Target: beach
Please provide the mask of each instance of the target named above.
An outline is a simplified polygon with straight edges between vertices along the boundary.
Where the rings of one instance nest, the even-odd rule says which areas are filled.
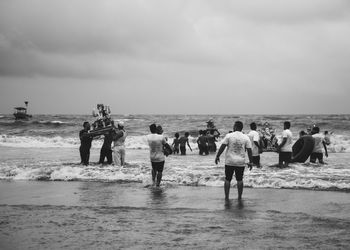
[[[350,206],[348,193],[311,191],[307,190],[245,189],[243,201],[238,202],[235,187],[231,191],[232,200],[228,204],[224,201],[222,188],[165,186],[158,188],[143,187],[139,184],[128,184],[89,182],[64,182],[0,181],[0,208],[1,212],[0,227],[1,249],[172,249],[338,249],[347,249],[350,243],[349,231],[350,223]]]
[[[350,1],[341,0],[281,1],[123,1],[3,0],[0,6],[0,250],[123,249],[215,250],[220,249],[331,249],[350,250],[350,51]]]
[[[205,116],[122,116],[118,118],[126,123],[128,134],[126,142],[126,167],[97,164],[102,141],[98,139],[93,141],[89,166],[80,166],[78,132],[82,123],[88,116],[58,116],[43,116],[36,120],[27,122],[13,122],[9,116],[0,120],[1,135],[0,142],[0,249],[347,249],[350,244],[350,170],[348,166],[350,159],[349,149],[348,116],[317,116],[313,118],[335,133],[331,136],[330,155],[325,160],[327,164],[294,163],[284,169],[269,167],[278,161],[278,153],[264,152],[261,156],[262,168],[245,169],[244,177],[243,201],[237,201],[236,181],[232,181],[230,202],[224,201],[224,157],[219,165],[214,164],[215,154],[200,157],[196,143],[196,129],[205,120]],[[148,147],[144,140],[148,124],[156,119],[162,125],[171,144],[179,122],[183,127],[183,131],[191,131],[190,142],[193,151],[188,150],[186,156],[170,155],[166,160],[161,188],[152,188],[151,171]],[[232,125],[233,118],[243,120],[245,124],[257,119],[261,125],[267,117],[276,128],[286,119],[294,120],[293,134],[297,136],[297,131],[308,124],[310,118],[305,116],[297,117],[276,116],[262,117],[248,115],[240,117],[217,116],[220,131],[228,131]],[[220,145],[223,134],[216,144]]]

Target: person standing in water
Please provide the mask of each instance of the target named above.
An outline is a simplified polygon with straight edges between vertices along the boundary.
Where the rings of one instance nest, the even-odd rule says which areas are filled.
[[[159,187],[162,179],[162,175],[164,168],[165,160],[165,156],[163,151],[163,147],[166,143],[166,141],[163,135],[158,133],[156,124],[151,124],[149,128],[150,128],[150,132],[152,133],[146,136],[150,151],[150,159],[152,167],[152,176],[153,186],[154,184],[158,187]]]
[[[242,133],[243,125],[242,121],[236,121],[233,128],[234,132],[227,134],[223,140],[215,159],[215,164],[218,164],[220,161],[220,156],[226,148],[225,167],[225,181],[224,185],[225,199],[227,202],[229,199],[229,195],[231,182],[234,172],[237,183],[238,196],[238,200],[241,200],[243,191],[243,176],[246,164],[245,161],[245,155],[247,150],[249,161],[248,165],[251,169],[253,165],[252,160],[252,155],[251,144],[250,140],[248,136]]]
[[[316,163],[316,160],[317,158],[320,164],[325,164],[323,160],[323,147],[325,151],[325,156],[328,157],[328,152],[327,150],[325,136],[320,133],[320,131],[319,127],[315,126],[312,130],[312,137],[314,138],[314,142],[315,141],[313,150],[310,156],[310,162],[312,163]]]
[[[292,147],[293,143],[292,138],[292,133],[290,130],[291,124],[289,121],[285,121],[284,124],[284,129],[282,133],[282,141],[280,145],[278,145],[277,150],[278,153],[279,151],[279,164],[278,162],[279,167],[288,167],[289,163],[291,162],[292,152]]]
[[[88,134],[88,133],[90,129],[90,123],[86,121],[83,124],[83,131],[82,129],[79,133],[79,137],[81,142],[81,145],[79,149],[80,153],[81,160],[81,164],[85,165],[85,166],[89,165],[89,161],[91,145],[93,138],[92,136]]]
[[[259,133],[255,130],[257,130],[257,126],[255,122],[252,122],[250,125],[251,130],[248,134],[248,136],[251,142],[252,148],[252,160],[255,165],[259,168],[261,167],[260,162],[260,153],[262,149],[260,145],[260,138]]]
[[[199,136],[197,140],[198,147],[199,151],[199,155],[203,155],[203,154],[207,155],[209,154],[208,147],[208,139],[206,134],[205,131],[201,130],[199,132]]]
[[[208,151],[214,153],[215,153],[217,149],[216,142],[217,141],[216,138],[219,137],[215,135],[215,131],[212,129],[211,131],[210,129],[207,135],[208,145]]]
[[[116,166],[124,166],[125,164],[125,142],[127,135],[127,134],[124,128],[124,123],[121,121],[119,121],[117,125],[117,129],[114,135],[113,136],[113,161]]]
[[[173,153],[175,154],[179,154],[179,144],[180,146],[179,141],[179,133],[175,133],[175,137],[172,144],[173,148]]]
[[[112,164],[112,149],[113,135],[115,132],[113,129],[106,134],[104,135],[104,139],[102,147],[100,151],[100,155],[99,164],[103,164],[104,163],[104,159],[107,158],[107,164]]]
[[[186,143],[191,151],[192,151],[192,149],[189,143],[189,138],[188,140],[189,134],[189,132],[185,132],[185,135],[179,138],[180,149],[181,155],[186,155]]]

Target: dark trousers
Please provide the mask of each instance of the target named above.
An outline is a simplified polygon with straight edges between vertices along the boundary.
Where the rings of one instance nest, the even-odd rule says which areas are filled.
[[[199,154],[202,155],[204,154],[207,155],[209,154],[208,147],[205,143],[204,145],[201,144],[198,145],[199,150]]]
[[[180,149],[181,155],[186,155],[186,146],[180,146]]]
[[[104,159],[107,158],[107,162],[108,164],[112,164],[112,150],[110,148],[106,148],[102,147],[100,153],[100,158],[99,162],[100,164],[104,163]]]
[[[80,150],[81,163],[86,166],[89,165],[90,149],[90,147],[86,148],[87,147],[80,147],[79,151]]]
[[[208,143],[208,148],[209,152],[216,152],[217,149],[216,144],[217,143],[210,143],[209,145]]]

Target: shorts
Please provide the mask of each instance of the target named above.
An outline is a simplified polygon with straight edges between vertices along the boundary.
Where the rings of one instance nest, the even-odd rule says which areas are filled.
[[[317,158],[320,163],[323,163],[323,153],[319,153],[313,152],[315,153],[311,153],[310,158],[310,162],[312,163],[316,163],[316,160]]]
[[[243,180],[243,176],[245,167],[241,167],[225,165],[225,178],[227,181],[231,181],[233,176],[233,173],[235,173],[235,177],[237,181],[241,181]]]
[[[252,156],[252,163],[258,166],[260,165],[260,155],[256,156]]]
[[[163,162],[151,162],[152,166],[152,168],[154,171],[162,173],[164,168],[165,161],[161,161]]]
[[[292,162],[291,161],[292,152],[280,152],[279,155],[279,163],[284,163],[282,162],[288,163]]]

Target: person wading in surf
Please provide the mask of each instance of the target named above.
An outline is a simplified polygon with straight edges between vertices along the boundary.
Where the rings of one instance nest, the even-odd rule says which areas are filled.
[[[89,161],[91,145],[93,138],[93,137],[88,134],[88,133],[90,129],[90,123],[86,121],[83,123],[83,127],[84,129],[79,132],[79,136],[81,143],[81,145],[79,149],[80,153],[81,160],[81,164],[85,165],[85,166],[89,165]]]
[[[150,159],[152,167],[152,180],[154,185],[155,183],[157,187],[159,187],[162,179],[162,173],[164,168],[165,160],[165,156],[163,151],[163,147],[166,143],[165,137],[161,134],[157,134],[157,125],[155,124],[151,124],[150,127],[150,132],[152,133],[146,136],[150,150]]]
[[[215,163],[218,164],[220,161],[220,156],[224,151],[227,147],[226,153],[225,164],[225,184],[224,182],[225,200],[227,201],[229,200],[229,196],[231,181],[234,172],[237,183],[238,196],[238,200],[241,200],[243,191],[243,178],[244,170],[246,165],[245,160],[245,152],[247,151],[249,159],[248,165],[251,169],[253,165],[252,160],[252,155],[251,144],[250,140],[248,136],[242,133],[243,125],[242,121],[236,121],[233,128],[234,132],[227,134],[223,140],[215,159]]]

